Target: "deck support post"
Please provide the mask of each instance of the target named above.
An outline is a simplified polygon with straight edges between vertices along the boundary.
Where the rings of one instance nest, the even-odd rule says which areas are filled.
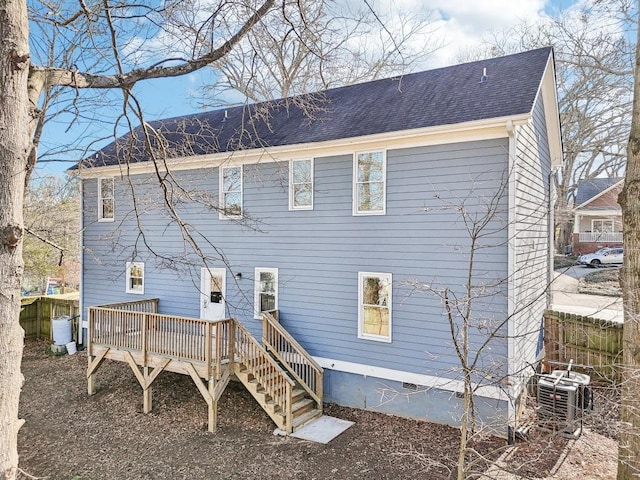
[[[143,369],[143,375],[145,380],[145,384],[143,387],[143,411],[146,415],[152,411],[152,392],[151,383],[149,380],[150,373],[151,371],[150,367],[146,366]]]
[[[139,369],[133,356],[130,352],[125,352],[124,356],[131,368],[143,390],[143,410],[146,415],[152,411],[152,384],[160,373],[165,369],[170,362],[170,359],[166,359],[154,368],[146,365],[142,367],[142,373]]]
[[[90,397],[96,393],[95,378],[94,373],[88,373],[87,376],[87,392]],[[90,367],[94,357],[90,356],[88,356],[88,370]]]
[[[208,400],[208,432],[215,433],[217,426],[217,407],[218,403],[217,398],[214,397],[214,391],[216,382],[210,377],[208,384],[208,389],[211,400],[210,403]]]
[[[93,395],[96,393],[95,380],[95,373],[103,362],[110,348],[106,348],[106,349],[102,351],[96,356],[90,355],[87,356],[88,361],[87,376],[87,389],[88,395]]]

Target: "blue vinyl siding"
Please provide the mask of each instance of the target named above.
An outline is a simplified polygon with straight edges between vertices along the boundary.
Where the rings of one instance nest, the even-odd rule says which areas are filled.
[[[253,318],[254,267],[279,268],[279,306],[281,322],[312,355],[421,374],[460,378],[451,368],[458,366],[441,300],[434,295],[416,288],[416,283],[440,288],[446,286],[459,293],[468,269],[469,237],[454,207],[464,200],[467,210],[481,212],[485,201],[496,193],[508,166],[508,139],[504,139],[387,150],[387,215],[352,216],[353,156],[347,155],[314,158],[314,210],[290,211],[288,207],[288,161],[243,166],[244,211],[250,218],[245,226],[233,220],[218,220],[218,212],[188,201],[176,186],[168,188],[173,205],[213,267],[231,266],[227,276],[227,313],[242,320],[259,339],[261,324]],[[83,299],[85,307],[117,301],[140,299],[125,293],[125,261],[145,261],[145,297],[159,297],[161,313],[199,317],[200,260],[164,207],[155,176],[137,175],[130,178],[116,178],[116,217],[113,223],[97,223],[97,180],[84,180],[84,258]],[[391,344],[357,339],[358,271],[393,273],[393,321]],[[482,241],[485,248],[477,252],[474,272],[481,281],[491,285],[507,278],[507,193],[499,200],[500,210],[488,227],[490,232]],[[218,203],[218,172],[217,168],[173,172],[177,179],[196,199]],[[506,286],[495,287],[495,294],[476,301],[476,318],[499,323],[506,317]],[[507,346],[505,339],[494,339],[487,361],[501,374],[506,371]],[[471,339],[473,345],[481,345],[485,335],[474,330]],[[137,211],[142,233],[138,229],[130,189],[136,192]],[[237,272],[243,275],[237,283],[233,276]]]
[[[515,191],[516,211],[516,236],[514,244],[515,265],[514,280],[514,333],[512,358],[513,380],[516,392],[523,387],[533,372],[532,367],[535,363],[537,342],[543,313],[548,305],[548,300],[551,227],[549,214],[550,204],[550,157],[543,102],[540,96],[533,108],[532,122],[518,130]]]

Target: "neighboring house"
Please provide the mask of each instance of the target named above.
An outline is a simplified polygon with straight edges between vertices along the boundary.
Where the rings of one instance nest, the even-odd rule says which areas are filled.
[[[553,51],[545,49],[332,89],[316,95],[250,106],[241,106],[153,122],[151,127],[165,138],[150,137],[151,153],[139,128],[79,164],[83,195],[83,243],[82,302],[86,326],[89,307],[158,297],[160,314],[216,320],[233,316],[259,340],[262,333],[261,310],[277,310],[281,324],[324,369],[323,399],[330,402],[455,425],[460,423],[462,376],[451,333],[442,297],[465,300],[464,284],[472,282],[472,325],[469,333],[470,353],[487,344],[475,369],[477,418],[505,432],[515,423],[526,384],[536,366],[540,323],[547,305],[552,253],[550,178],[563,159],[557,103]],[[299,105],[306,101],[313,101],[311,119]],[[97,365],[104,354],[89,350],[90,361]]]
[[[573,250],[576,254],[594,253],[597,249],[604,247],[622,245],[623,240],[622,225],[622,215],[621,208],[617,201],[618,196],[623,188],[623,178],[595,178],[579,182],[576,192],[574,214]]]

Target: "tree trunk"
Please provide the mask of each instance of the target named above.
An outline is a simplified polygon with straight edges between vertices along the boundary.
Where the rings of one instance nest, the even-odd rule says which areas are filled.
[[[640,475],[640,312],[640,41],[636,47],[636,60],[634,80],[634,94],[631,131],[627,151],[627,164],[624,187],[619,197],[623,218],[624,262],[620,277],[623,292],[624,310],[622,407],[621,412],[622,429],[619,443],[618,480],[626,480],[637,479]]]
[[[554,214],[555,222],[553,235],[555,235],[555,254],[565,254],[567,246],[572,245],[573,217],[571,209],[568,203],[568,191],[567,184],[563,183],[556,186],[557,195],[557,199],[554,206]]]
[[[30,148],[29,123],[29,103],[27,93],[27,84],[29,68],[27,5],[25,0],[0,0],[0,111],[0,356],[0,480],[16,478],[18,465],[17,436],[21,423],[18,417],[18,402],[23,379],[20,370],[23,347],[23,331],[19,324],[20,298],[23,270],[22,253],[24,178],[27,159]]]

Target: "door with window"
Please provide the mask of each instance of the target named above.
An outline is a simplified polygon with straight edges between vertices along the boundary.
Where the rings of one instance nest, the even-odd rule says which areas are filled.
[[[217,320],[226,318],[225,312],[226,286],[226,268],[201,268],[201,297],[200,317],[209,320]]]

